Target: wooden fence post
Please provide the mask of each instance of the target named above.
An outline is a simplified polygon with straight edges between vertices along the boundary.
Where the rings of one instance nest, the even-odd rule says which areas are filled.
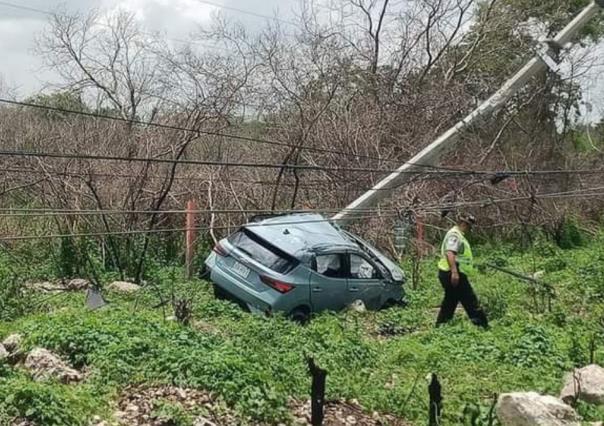
[[[442,407],[442,397],[441,386],[436,375],[437,374],[432,374],[431,381],[429,387],[428,386],[430,400],[429,411],[429,426],[439,426],[440,422]]]
[[[308,358],[307,360],[310,372],[312,376],[311,399],[311,424],[314,426],[320,426],[323,424],[324,416],[325,390],[327,371],[322,369],[317,366],[312,358]]]
[[[197,217],[196,204],[194,200],[187,201],[186,214],[186,233],[185,238],[186,248],[185,257],[186,279],[192,279],[194,272],[194,265],[196,249],[195,248],[197,236],[196,227]]]

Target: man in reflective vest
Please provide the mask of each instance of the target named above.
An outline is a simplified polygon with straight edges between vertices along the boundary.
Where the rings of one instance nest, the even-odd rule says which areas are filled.
[[[441,257],[438,264],[439,278],[444,290],[444,297],[437,320],[437,325],[449,322],[453,317],[457,306],[460,302],[473,323],[484,328],[488,328],[488,321],[486,315],[479,305],[478,300],[468,279],[474,272],[472,249],[465,236],[477,220],[471,215],[463,215],[458,219],[458,224],[448,231],[441,246]]]

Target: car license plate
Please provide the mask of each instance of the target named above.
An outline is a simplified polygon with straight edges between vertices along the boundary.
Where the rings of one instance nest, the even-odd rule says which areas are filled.
[[[243,278],[248,278],[250,271],[250,269],[238,262],[235,262],[233,266],[233,270],[235,273]]]

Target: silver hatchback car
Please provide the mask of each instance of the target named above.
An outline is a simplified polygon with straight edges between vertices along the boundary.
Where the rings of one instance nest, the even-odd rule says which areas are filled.
[[[326,310],[339,310],[357,300],[362,300],[368,309],[377,309],[402,302],[404,297],[404,273],[395,262],[363,240],[341,229],[318,214],[299,213],[265,217],[251,222],[217,244],[205,262],[217,296],[233,300],[252,312],[270,314],[276,311],[284,312],[296,321],[305,322],[310,318],[311,313]]]

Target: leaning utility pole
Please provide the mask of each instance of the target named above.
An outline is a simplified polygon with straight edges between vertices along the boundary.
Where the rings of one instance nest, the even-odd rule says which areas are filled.
[[[362,211],[376,205],[404,183],[409,180],[413,173],[423,167],[436,165],[441,155],[454,148],[462,132],[483,118],[490,115],[499,109],[533,77],[550,67],[557,70],[557,65],[550,55],[552,52],[551,45],[559,49],[567,46],[582,28],[604,8],[604,0],[596,0],[588,6],[553,39],[549,42],[550,48],[549,52],[537,55],[532,59],[515,75],[510,79],[491,97],[470,114],[442,135],[418,154],[380,182],[332,218],[334,221],[345,222],[352,220]]]

